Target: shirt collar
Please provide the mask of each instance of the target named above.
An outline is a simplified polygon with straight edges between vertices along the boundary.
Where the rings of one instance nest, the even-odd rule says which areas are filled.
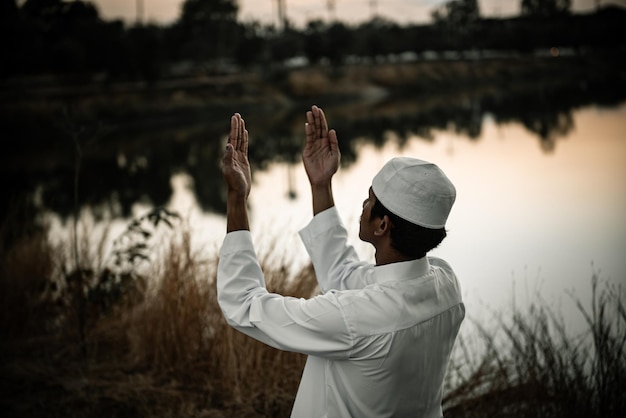
[[[394,281],[412,279],[426,275],[430,269],[430,264],[427,257],[419,258],[421,259],[392,263],[374,267],[374,272],[377,283],[382,283],[390,281]]]

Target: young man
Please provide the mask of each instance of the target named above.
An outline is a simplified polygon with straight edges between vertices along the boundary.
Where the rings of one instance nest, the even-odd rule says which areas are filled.
[[[267,291],[250,235],[246,204],[251,186],[250,168],[247,157],[248,133],[240,114],[234,115],[223,161],[223,172],[227,187],[227,233],[220,251],[217,283],[219,304],[228,323],[242,332],[273,347],[308,354],[292,413],[292,417],[440,417],[443,381],[452,348],[465,312],[457,279],[449,265],[442,260],[425,256],[445,238],[445,223],[456,196],[455,187],[436,165],[412,158],[393,158],[376,175],[363,206],[359,237],[376,248],[376,265],[359,261],[354,249],[347,244],[347,233],[334,206],[331,179],[338,169],[340,157],[336,132],[328,129],[323,111],[314,105],[307,115],[306,140],[302,158],[312,189],[314,219],[299,233],[312,260],[322,294],[306,300],[272,294]]]

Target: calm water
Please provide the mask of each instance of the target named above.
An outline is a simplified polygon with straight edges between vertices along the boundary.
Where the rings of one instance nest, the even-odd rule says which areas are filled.
[[[448,222],[449,236],[433,254],[449,260],[461,280],[469,315],[478,318],[490,315],[491,310],[506,309],[513,302],[522,307],[539,295],[564,314],[569,325],[578,327],[583,321],[567,292],[571,291],[585,303],[589,300],[592,272],[599,271],[602,279],[614,283],[626,283],[626,104],[614,109],[590,107],[572,112],[573,129],[555,141],[553,151],[546,152],[534,134],[518,123],[498,124],[486,116],[479,137],[472,140],[447,130],[435,130],[431,141],[412,136],[400,142],[394,140],[393,133],[382,147],[363,141],[356,147],[356,162],[339,171],[334,182],[336,204],[349,230],[353,243],[362,257],[373,261],[372,248],[358,241],[358,217],[372,177],[389,158],[398,155],[413,156],[438,163],[457,186],[458,197]],[[250,204],[253,230],[259,252],[265,254],[269,247],[276,249],[268,257],[291,262],[296,266],[306,262],[306,254],[296,232],[311,219],[311,204],[308,183],[301,164],[271,163],[266,170],[255,172]],[[191,176],[180,174],[172,177],[173,194],[168,206],[186,216],[193,227],[195,243],[208,252],[217,251],[225,232],[224,217],[201,210],[193,191]],[[136,204],[132,211],[136,217],[148,210],[148,206]],[[250,148],[263,145],[254,143],[254,126],[249,124],[251,135]]]
[[[592,271],[599,271],[602,279],[615,283],[626,283],[626,104],[614,109],[588,108],[574,112],[574,129],[565,137],[558,139],[554,151],[546,153],[526,129],[516,123],[497,125],[487,117],[479,140],[475,141],[444,131],[436,132],[433,142],[413,137],[401,148],[391,139],[381,148],[362,144],[356,162],[336,175],[334,185],[336,204],[350,232],[354,244],[362,257],[373,261],[372,248],[358,241],[358,218],[373,175],[391,156],[402,155],[413,156],[435,162],[440,165],[457,186],[458,197],[448,222],[449,236],[433,254],[447,259],[456,270],[461,281],[470,315],[479,316],[492,309],[502,309],[514,302],[521,306],[539,295],[563,312],[570,324],[583,323],[567,292],[571,291],[585,302],[589,299]],[[296,232],[310,220],[311,202],[305,173],[301,165],[274,164],[266,171],[256,173],[251,199],[252,227],[260,252],[270,243],[279,247],[273,256],[300,264],[307,259]],[[186,176],[179,176],[173,180],[176,192],[172,200],[173,207],[190,216],[196,222],[205,242],[216,248],[225,234],[222,217],[202,215],[194,206],[193,196],[185,188]],[[297,193],[295,199],[288,194],[291,189]]]

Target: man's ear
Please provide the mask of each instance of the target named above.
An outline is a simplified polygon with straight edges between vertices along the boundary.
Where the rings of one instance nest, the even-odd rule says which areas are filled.
[[[379,219],[377,227],[373,233],[377,236],[383,236],[390,233],[392,225],[391,221],[388,215],[384,215],[383,217]]]

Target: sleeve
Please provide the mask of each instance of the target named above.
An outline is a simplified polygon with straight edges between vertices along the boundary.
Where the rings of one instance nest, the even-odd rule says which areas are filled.
[[[331,290],[352,290],[361,289],[370,284],[375,283],[373,265],[360,261],[354,248],[347,243],[347,231],[340,219],[336,208],[332,207],[316,215],[310,223],[299,232],[302,241],[312,261],[318,283],[322,293]]]
[[[218,303],[228,324],[247,335],[275,348],[331,359],[348,359],[353,347],[353,339],[340,304],[335,294],[330,293],[306,300],[270,293],[266,290],[264,276],[257,259],[249,231],[236,231],[227,234],[221,249],[218,265],[217,281]]]

